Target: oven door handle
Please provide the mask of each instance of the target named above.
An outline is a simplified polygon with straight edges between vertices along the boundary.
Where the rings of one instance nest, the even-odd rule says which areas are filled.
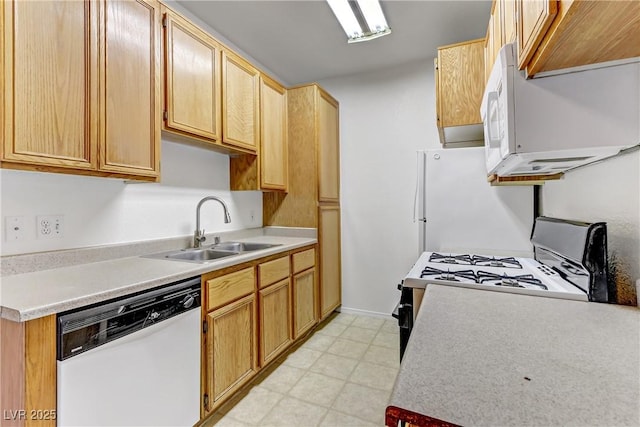
[[[392,312],[392,317],[396,319],[399,319],[400,313],[400,309],[401,303],[399,302],[395,307],[393,311]]]
[[[413,308],[412,304],[399,304],[398,309],[399,315],[398,322],[400,329],[412,330],[413,326]]]

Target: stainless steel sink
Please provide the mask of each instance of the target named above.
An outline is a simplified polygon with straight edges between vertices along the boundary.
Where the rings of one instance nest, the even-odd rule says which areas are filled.
[[[271,244],[248,242],[225,242],[202,248],[192,248],[163,252],[144,256],[145,258],[164,259],[198,263],[202,263],[216,260],[240,254],[240,253],[254,251],[280,246],[280,244]]]
[[[277,244],[256,243],[250,242],[223,242],[211,246],[212,249],[221,250],[226,250],[238,252],[244,252],[260,250],[269,248],[281,245]]]
[[[231,256],[236,255],[240,252],[226,250],[222,250],[207,248],[203,248],[201,249],[186,249],[175,251],[164,252],[145,256],[146,258],[165,259],[201,263],[211,261]]]

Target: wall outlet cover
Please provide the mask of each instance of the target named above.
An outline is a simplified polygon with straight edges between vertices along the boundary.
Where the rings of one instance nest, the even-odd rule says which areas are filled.
[[[37,239],[44,239],[59,238],[63,237],[64,225],[64,215],[39,215],[36,219]]]

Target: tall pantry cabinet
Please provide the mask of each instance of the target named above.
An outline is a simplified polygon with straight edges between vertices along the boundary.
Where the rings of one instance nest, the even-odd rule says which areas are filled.
[[[339,103],[315,83],[288,90],[288,130],[289,184],[288,193],[263,193],[263,216],[264,224],[274,226],[309,227],[318,229],[319,305],[320,318],[325,318],[341,304],[340,210],[339,177]]]

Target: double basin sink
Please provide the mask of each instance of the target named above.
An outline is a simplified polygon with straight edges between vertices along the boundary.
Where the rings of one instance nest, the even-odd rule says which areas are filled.
[[[266,249],[281,245],[279,244],[272,244],[248,242],[224,242],[201,248],[191,248],[160,253],[144,256],[149,258],[178,260],[176,261],[196,262],[200,263],[207,262],[236,255],[243,253]]]

